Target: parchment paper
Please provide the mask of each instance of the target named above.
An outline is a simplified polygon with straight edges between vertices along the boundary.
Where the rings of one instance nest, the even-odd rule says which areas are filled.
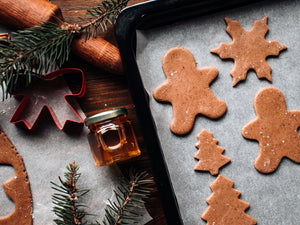
[[[82,174],[78,184],[79,189],[90,189],[90,191],[85,197],[83,201],[89,208],[87,209],[88,213],[97,215],[85,217],[89,223],[97,221],[102,223],[105,213],[104,208],[108,202],[107,199],[112,199],[113,195],[113,189],[120,184],[119,179],[123,176],[118,167],[114,165],[101,167],[95,167],[93,158],[87,138],[88,128],[84,127],[73,133],[60,131],[52,121],[51,117],[45,119],[39,122],[37,130],[29,131],[9,123],[9,122],[19,103],[19,101],[12,97],[0,103],[0,126],[17,149],[19,153],[23,158],[30,184],[33,200],[33,209],[34,225],[46,225],[54,224],[53,219],[56,217],[52,211],[53,205],[51,201],[51,196],[54,192],[51,188],[50,180],[59,184],[58,176],[64,177],[66,166],[74,160],[80,167],[79,172]],[[5,165],[0,165],[0,217],[10,214],[14,209],[14,203],[7,198],[2,187],[2,183],[14,175],[14,171],[13,167]],[[144,224],[151,220],[151,217],[146,210],[141,210],[144,215],[141,219],[140,224]],[[65,109],[56,107],[56,115],[63,115],[67,113]],[[4,27],[0,26],[0,33],[5,32],[11,31]],[[65,90],[66,94],[71,94],[71,90]],[[80,110],[82,118],[86,118]],[[2,94],[0,90],[0,97],[2,100]],[[55,101],[51,100],[55,106]]]
[[[300,224],[300,165],[284,158],[276,171],[271,174],[261,174],[254,167],[254,161],[259,152],[258,142],[249,140],[242,137],[241,132],[242,127],[252,119],[256,117],[253,106],[254,97],[257,91],[264,87],[271,86],[275,87],[282,91],[285,96],[288,110],[300,110],[300,52],[300,1],[268,1],[257,4],[192,19],[161,27],[144,31],[138,31],[137,60],[144,85],[150,96],[150,106],[155,122],[165,158],[179,205],[180,211],[185,225],[207,224],[199,217],[209,205],[204,201],[213,193],[208,186],[217,178],[206,172],[196,172],[192,170],[198,161],[193,158],[198,149],[194,147],[197,140],[196,136],[202,129],[206,129],[213,133],[214,138],[219,140],[218,145],[225,148],[224,155],[231,158],[231,163],[223,167],[219,173],[234,181],[234,188],[242,193],[240,199],[250,203],[250,208],[245,212],[255,218],[259,225],[289,224],[293,225]],[[171,133],[168,127],[172,117],[172,105],[155,102],[151,92],[166,79],[162,69],[161,59],[167,50],[178,45],[189,49],[193,54],[197,62],[197,67],[212,66],[218,67],[219,73],[218,78],[212,83],[211,88],[216,97],[226,102],[228,111],[221,119],[213,120],[200,115],[196,118],[193,130],[187,136],[178,136]],[[238,84],[233,88],[230,72],[233,67],[233,60],[221,60],[217,55],[211,54],[210,50],[218,47],[220,42],[231,43],[233,39],[225,32],[226,24],[223,17],[239,20],[244,29],[250,29],[254,21],[268,16],[269,31],[266,37],[267,40],[276,40],[289,48],[285,51],[280,53],[279,57],[269,57],[266,62],[271,66],[273,82],[271,83],[264,79],[259,81],[253,71],[248,72],[246,81]]]
[[[51,199],[51,195],[55,192],[51,189],[50,180],[59,184],[58,176],[63,177],[66,170],[66,166],[74,160],[80,167],[79,172],[83,174],[78,183],[79,188],[83,189],[87,188],[92,190],[86,196],[84,201],[90,208],[86,211],[99,215],[96,217],[89,217],[91,222],[103,217],[107,199],[113,196],[112,190],[118,184],[118,180],[122,175],[117,166],[96,168],[93,159],[86,136],[88,131],[84,128],[79,134],[69,134],[58,129],[53,122],[46,120],[40,123],[36,131],[30,132],[14,125],[9,123],[9,121],[18,103],[17,99],[12,98],[0,103],[0,124],[2,128],[23,158],[28,175],[33,199],[34,209],[33,207],[34,224],[53,224],[54,214],[51,210],[53,206]],[[0,216],[5,216],[12,212],[14,208],[14,204],[6,196],[1,185],[0,199],[1,209]],[[1,184],[13,175],[14,171],[12,167],[4,166],[0,165],[0,180]]]

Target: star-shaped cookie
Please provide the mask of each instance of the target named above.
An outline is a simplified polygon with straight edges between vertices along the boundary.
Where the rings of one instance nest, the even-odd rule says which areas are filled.
[[[195,60],[191,52],[184,48],[179,46],[170,49],[166,52],[162,60],[162,64],[167,80],[157,87],[153,92],[154,98],[158,101],[170,102],[173,107],[173,117],[170,126],[171,131],[180,135],[188,133],[192,129],[196,115],[198,114],[202,114],[210,118],[217,118],[223,115],[226,111],[226,106],[225,102],[216,98],[209,86],[212,81],[218,76],[218,70],[213,66],[198,68],[197,69]]]
[[[277,89],[273,87],[267,87],[258,92],[255,97],[254,106],[257,117],[242,128],[242,134],[245,138],[257,140],[259,143],[260,154],[255,161],[255,168],[262,173],[268,173],[273,172],[277,168],[283,157],[287,157],[295,162],[300,163],[300,136],[297,131],[300,126],[300,110],[287,111],[285,99],[282,93]]]
[[[267,17],[265,17],[260,20],[256,20],[253,24],[252,28],[248,31],[244,30],[239,21],[226,18],[225,19],[227,26],[226,30],[233,40],[233,43],[220,43],[219,47],[210,51],[217,54],[218,54],[220,58],[225,59],[230,58],[234,60],[234,67],[230,73],[233,78],[233,86],[235,86],[239,81],[247,79],[246,78],[248,70],[253,69],[256,73],[258,78],[265,78],[270,81],[272,81],[271,74],[271,67],[267,64],[266,59],[269,56],[275,56],[279,55],[279,52],[287,48],[286,46],[282,45],[276,40],[269,41],[265,40],[265,36],[269,28],[267,24]]]

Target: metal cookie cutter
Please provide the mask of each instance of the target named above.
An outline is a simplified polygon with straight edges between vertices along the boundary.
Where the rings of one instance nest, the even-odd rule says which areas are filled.
[[[25,125],[26,128],[30,130],[34,128],[40,119],[42,114],[48,111],[59,130],[65,130],[76,124],[83,124],[83,120],[80,114],[83,114],[78,104],[75,100],[75,98],[79,98],[84,96],[86,89],[86,79],[82,70],[73,68],[64,68],[50,73],[43,76],[43,78],[34,83],[31,87],[21,91],[20,93],[14,94],[14,97],[22,100],[13,115],[10,121],[11,123],[19,125]],[[81,81],[81,85],[80,89],[77,93],[73,94],[65,81],[63,76],[72,76],[72,79],[78,79],[78,74]]]

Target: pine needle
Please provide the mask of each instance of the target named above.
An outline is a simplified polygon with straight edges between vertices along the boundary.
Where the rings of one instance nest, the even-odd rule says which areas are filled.
[[[121,180],[121,184],[113,190],[115,201],[109,200],[107,205],[105,208],[105,216],[103,219],[103,225],[114,225],[137,224],[142,216],[140,209],[144,208],[144,203],[143,199],[146,199],[149,195],[152,189],[149,185],[153,184],[153,179],[145,172],[137,172],[133,169],[129,169],[129,180],[125,179]],[[86,189],[79,190],[76,185],[81,176],[78,172],[79,168],[74,161],[66,167],[67,171],[64,174],[64,180],[59,177],[60,184],[57,184],[51,181],[52,188],[55,192],[52,196],[52,203],[54,204],[53,211],[57,217],[57,218],[53,220],[57,225],[71,225],[88,224],[84,220],[87,215],[91,215],[84,210],[88,207],[79,201],[90,191]],[[96,224],[101,225],[97,221],[91,225]]]
[[[144,201],[142,200],[148,197],[152,189],[146,186],[153,183],[152,178],[148,178],[148,174],[145,172],[137,172],[133,169],[129,171],[129,180],[123,181],[121,185],[114,190],[114,194],[116,201],[114,202],[108,199],[108,204],[105,209],[106,214],[103,220],[103,225],[134,224],[138,224],[141,215],[137,209],[140,209],[144,207]]]
[[[34,76],[40,76],[62,66],[69,58],[72,42],[75,36],[85,33],[85,40],[88,40],[91,36],[95,37],[97,34],[97,30],[100,26],[104,32],[107,28],[107,24],[112,24],[117,15],[127,4],[129,0],[104,0],[101,4],[87,11],[93,18],[91,21],[85,20],[85,25],[73,24],[67,24],[57,18],[56,19],[61,25],[50,22],[43,22],[45,24],[12,33],[12,39],[8,39],[1,37],[0,48],[0,83],[3,94],[3,100],[18,89],[21,85],[27,87],[32,83]]]
[[[80,31],[84,31],[86,34],[86,41],[90,36],[94,37],[97,35],[97,31],[99,26],[104,33],[107,29],[107,24],[111,24],[112,25],[115,18],[119,13],[127,4],[129,0],[104,0],[103,2],[96,7],[91,8],[93,9],[87,10],[87,12],[93,19],[89,21],[81,18],[83,20],[87,23],[83,25],[82,25],[80,29]]]
[[[12,33],[13,39],[4,39],[0,45],[0,72],[1,86],[4,91],[4,95],[7,99],[8,93],[13,93],[16,89],[20,87],[19,78],[22,77],[21,81],[26,81],[26,86],[31,84],[33,76],[39,76],[52,70],[57,67],[59,67],[68,60],[70,51],[66,51],[69,49],[74,37],[74,33],[64,30],[57,24],[50,22],[45,22],[45,24],[41,26],[34,26],[34,27]]]
[[[64,173],[64,180],[59,177],[60,185],[59,185],[51,181],[52,189],[56,191],[52,196],[52,201],[54,205],[52,212],[53,211],[58,218],[53,221],[58,225],[66,225],[87,224],[83,220],[85,216],[90,215],[83,209],[88,207],[79,202],[90,190],[79,190],[76,185],[81,175],[82,174],[78,173],[79,167],[75,164],[74,160],[73,163],[67,166],[67,172]]]

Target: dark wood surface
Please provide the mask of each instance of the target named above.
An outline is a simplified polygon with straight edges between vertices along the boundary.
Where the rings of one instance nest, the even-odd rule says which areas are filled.
[[[91,65],[76,56],[72,55],[71,59],[66,66],[69,67],[74,67],[82,69],[87,78],[87,88],[85,96],[79,100],[79,102],[84,112],[87,116],[109,109],[117,107],[126,107],[128,111],[128,117],[131,121],[137,137],[139,146],[142,152],[142,155],[131,160],[118,164],[121,169],[122,170],[133,165],[138,169],[147,171],[152,175],[151,167],[143,141],[143,137],[142,136],[132,100],[127,85],[127,81],[124,75],[114,75]],[[83,23],[78,17],[87,18],[86,10],[96,6],[101,0],[92,0],[87,1],[77,0],[52,0],[51,2],[55,4],[61,8],[63,16],[66,22],[71,23]],[[154,186],[154,190],[151,195],[146,201],[146,207],[153,220],[147,223],[147,225],[162,225],[167,224],[165,219],[156,187]],[[115,45],[117,45],[114,35],[113,28],[110,26],[107,32],[99,32],[98,35]],[[143,1],[141,0],[131,0],[128,5],[132,5]]]

